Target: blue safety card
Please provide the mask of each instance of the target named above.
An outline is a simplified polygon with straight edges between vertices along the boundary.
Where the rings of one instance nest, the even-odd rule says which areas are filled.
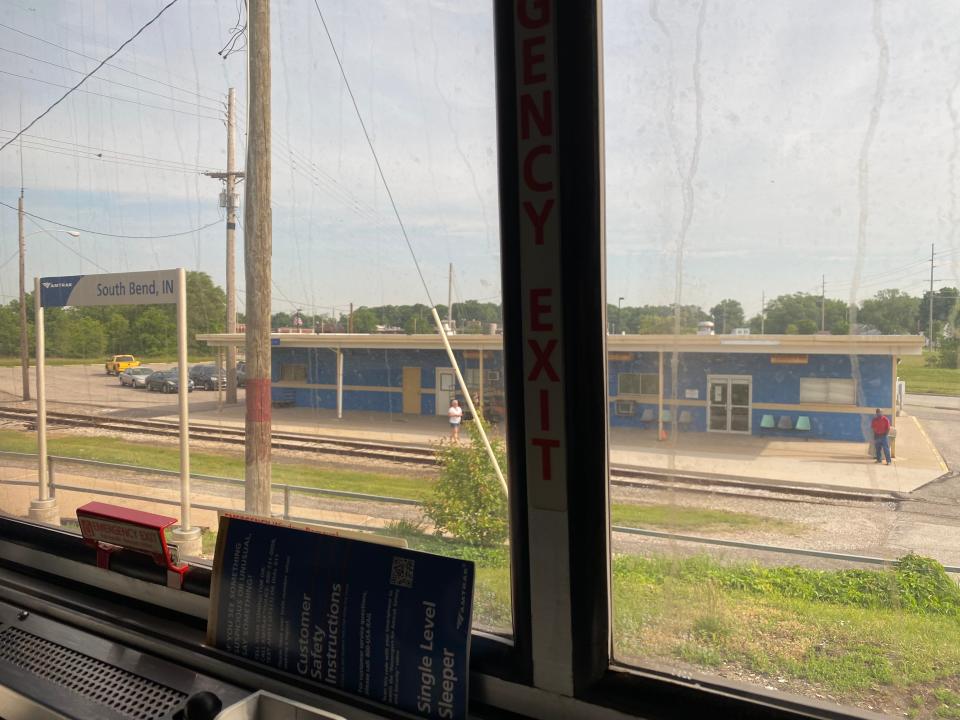
[[[428,718],[466,719],[474,569],[472,562],[244,518],[224,516],[220,519],[207,642],[230,653]]]

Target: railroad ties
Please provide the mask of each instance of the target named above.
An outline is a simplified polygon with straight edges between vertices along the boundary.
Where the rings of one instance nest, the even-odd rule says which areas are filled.
[[[321,454],[346,455],[393,462],[423,465],[435,465],[436,455],[432,448],[393,444],[293,433],[273,432],[272,446],[276,449],[310,452]],[[121,434],[150,435],[168,437],[179,437],[178,423],[170,421],[122,419],[85,414],[52,412],[47,411],[47,421],[49,426],[102,429]],[[245,431],[241,428],[190,424],[190,439],[212,442],[241,445],[245,443]],[[0,419],[20,423],[32,430],[36,428],[36,412],[28,409],[0,409]]]

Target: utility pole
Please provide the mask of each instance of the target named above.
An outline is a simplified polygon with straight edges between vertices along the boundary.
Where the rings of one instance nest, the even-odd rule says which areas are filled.
[[[347,330],[348,334],[353,334],[353,305],[352,301],[349,305],[349,309],[348,322],[347,321],[348,328]]]
[[[25,402],[30,400],[29,377],[29,353],[25,291],[25,245],[24,222],[24,203],[23,186],[18,201],[18,236],[19,258],[19,301],[20,323],[20,356],[22,376],[22,398]]]
[[[825,331],[825,273],[822,277],[821,307],[821,326],[820,328],[821,332]]]
[[[453,332],[453,306],[452,302],[453,286],[453,264],[449,263],[448,280],[448,311],[447,315],[448,327],[448,332]]]
[[[930,281],[928,301],[929,311],[929,320],[928,324],[929,338],[929,349],[932,351],[934,347],[933,310],[933,304],[934,300],[933,295],[934,271],[934,252],[935,246],[932,242],[931,247],[930,272]]]
[[[271,204],[271,76],[270,39],[270,0],[248,0],[248,131],[244,212],[245,220],[244,244],[246,289],[246,353],[247,375],[245,418],[245,510],[255,515],[269,516],[271,508],[271,317],[272,227]]]
[[[231,334],[236,333],[235,238],[237,201],[236,184],[237,180],[244,177],[244,172],[236,172],[236,133],[235,88],[230,88],[228,92],[227,117],[227,172],[206,172],[206,176],[225,181],[225,189],[220,204],[227,209],[226,230],[226,333]],[[233,404],[237,403],[236,360],[236,346],[227,345],[226,374],[227,384],[226,401]]]
[[[762,291],[761,308],[761,334],[765,334],[765,291]]]

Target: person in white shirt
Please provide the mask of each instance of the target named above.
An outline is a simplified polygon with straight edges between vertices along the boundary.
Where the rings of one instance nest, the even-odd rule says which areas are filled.
[[[462,409],[459,405],[459,400],[453,399],[448,410],[448,418],[451,430],[451,440],[458,443],[459,441],[459,431],[463,413]]]

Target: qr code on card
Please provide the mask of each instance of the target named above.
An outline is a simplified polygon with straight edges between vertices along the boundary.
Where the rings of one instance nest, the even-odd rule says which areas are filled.
[[[413,588],[414,578],[415,560],[410,558],[394,557],[392,561],[390,580],[391,585],[407,588]]]

